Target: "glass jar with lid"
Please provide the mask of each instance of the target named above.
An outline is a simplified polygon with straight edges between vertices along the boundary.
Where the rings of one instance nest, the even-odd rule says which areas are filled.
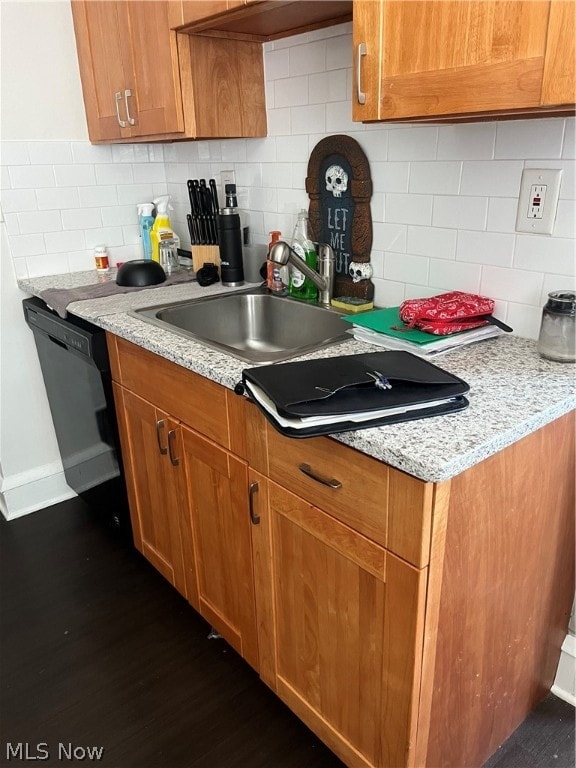
[[[576,293],[569,291],[555,291],[548,294],[548,300],[543,309],[538,345],[538,351],[541,357],[558,362],[576,362]]]

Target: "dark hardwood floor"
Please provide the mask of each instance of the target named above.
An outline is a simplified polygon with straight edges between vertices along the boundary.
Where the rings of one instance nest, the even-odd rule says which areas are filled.
[[[95,520],[83,502],[76,499],[8,523],[0,517],[0,765],[15,765],[37,756],[41,765],[66,765],[72,747],[75,762],[96,762],[108,768],[340,768],[343,764],[263,685],[254,671],[222,640],[208,640],[209,627],[133,548]],[[574,764],[574,709],[551,696],[490,760],[489,768],[572,768]],[[81,748],[105,748],[100,760],[90,759]]]

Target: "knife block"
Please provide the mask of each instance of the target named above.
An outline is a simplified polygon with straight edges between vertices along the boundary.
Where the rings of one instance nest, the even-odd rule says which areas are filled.
[[[193,245],[191,248],[192,253],[193,269],[195,273],[206,263],[213,263],[218,266],[220,266],[220,253],[219,246],[215,245]]]

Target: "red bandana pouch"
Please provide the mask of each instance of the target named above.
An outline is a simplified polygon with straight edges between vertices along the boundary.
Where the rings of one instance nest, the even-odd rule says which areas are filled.
[[[413,328],[433,334],[443,336],[487,325],[489,321],[484,316],[491,315],[494,309],[494,301],[489,298],[469,293],[454,291],[427,298],[406,300],[401,305],[399,309],[400,318],[408,329]]]

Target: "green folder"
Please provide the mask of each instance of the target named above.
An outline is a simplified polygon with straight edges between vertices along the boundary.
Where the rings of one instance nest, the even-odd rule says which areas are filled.
[[[399,313],[399,307],[390,307],[388,308],[368,311],[362,313],[343,316],[342,319],[356,326],[362,327],[396,338],[419,345],[425,345],[431,343],[437,342],[444,337],[417,330],[419,329],[394,330],[394,327],[402,328],[404,324],[400,318]],[[467,331],[462,331],[449,336],[456,336]]]

